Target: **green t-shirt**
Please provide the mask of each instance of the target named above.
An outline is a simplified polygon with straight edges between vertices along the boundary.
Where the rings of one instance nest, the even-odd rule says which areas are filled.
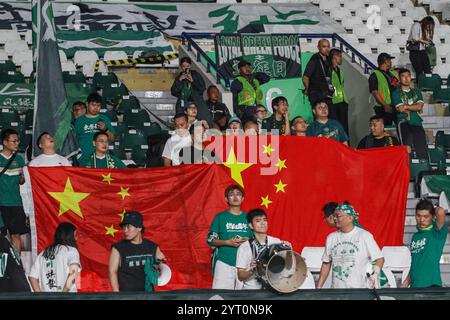
[[[23,159],[20,155],[16,155],[15,159],[13,160],[8,169],[0,178],[0,206],[22,206],[22,200],[20,194],[19,177],[20,169],[24,167],[25,164]],[[6,158],[1,152],[0,155],[0,170],[1,172],[8,162],[10,158]]]
[[[447,235],[447,227],[446,223],[439,231],[437,228],[436,223],[434,220],[432,229],[428,230],[420,230],[413,235],[410,248],[412,261],[410,274],[411,280],[411,288],[429,287],[433,285],[443,286],[442,284],[440,269],[440,261]]]
[[[268,131],[277,130],[279,130],[279,134],[281,135],[285,134],[286,129],[285,126],[285,121],[284,119],[280,120],[276,120],[275,114],[274,114],[268,118],[262,120],[262,129],[264,129]]]
[[[81,167],[92,168],[126,168],[126,166],[120,159],[113,155],[109,153],[104,157],[99,159],[96,155],[94,159],[94,154],[92,154],[88,156],[82,156],[79,160],[79,166]]]
[[[238,235],[242,237],[246,237],[250,238],[254,236],[248,224],[245,211],[238,215],[234,215],[228,211],[224,211],[217,214],[211,224],[208,239],[208,243],[213,246],[211,242],[213,239],[226,240],[230,239]],[[231,266],[235,266],[236,262],[236,256],[238,248],[229,246],[220,246],[215,253],[215,258]]]
[[[111,124],[109,118],[102,114],[100,114],[94,118],[90,118],[85,115],[80,116],[75,122],[74,127],[75,127],[75,131],[82,154],[91,154],[94,152],[93,139],[94,134],[100,131],[97,126],[97,123],[100,121],[104,122],[107,127],[108,131],[115,133],[115,131]]]
[[[401,105],[413,105],[419,102],[423,102],[423,98],[422,94],[420,90],[412,89],[409,91],[404,91],[399,88],[395,90],[392,94],[392,105],[396,108]],[[422,126],[422,119],[417,111],[410,111],[408,112],[397,112],[397,118],[398,122],[403,121],[407,121],[411,125],[418,126]]]
[[[325,124],[315,121],[308,127],[306,134],[307,136],[320,137],[324,137],[332,139],[339,142],[345,142],[349,140],[347,135],[342,126],[337,120],[329,119]]]

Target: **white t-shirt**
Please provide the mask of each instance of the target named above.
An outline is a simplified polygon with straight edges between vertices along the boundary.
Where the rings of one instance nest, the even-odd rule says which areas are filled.
[[[70,265],[76,263],[79,265],[78,272],[81,272],[81,266],[79,254],[76,248],[69,246],[58,245],[55,252],[55,259],[46,259],[42,256],[44,251],[39,254],[34,263],[30,271],[29,276],[39,280],[40,287],[43,292],[62,292],[69,273],[69,269]],[[68,290],[71,292],[78,292],[75,284]]]
[[[176,134],[175,134],[169,139],[168,139],[165,145],[162,155],[164,157],[171,160],[173,166],[178,165],[180,164],[179,153],[182,148],[191,146],[192,142],[191,136],[187,135],[182,137]]]
[[[352,231],[348,233],[344,233],[340,231],[334,232],[327,236],[325,251],[321,261],[326,262],[331,262],[332,288],[367,288],[367,278],[366,274],[368,264],[372,261],[383,257],[381,252],[371,233],[355,226]]]
[[[237,251],[236,262],[236,268],[246,269],[250,267],[251,261],[254,259],[249,240],[240,245]],[[261,289],[263,284],[253,277],[248,280],[244,282],[242,288],[240,288],[244,290],[249,289]],[[270,245],[283,242],[279,239],[271,236],[267,236],[267,245]]]
[[[65,166],[71,166],[70,162],[64,157],[57,154],[50,155],[42,154],[30,161],[28,165],[32,167],[36,167]]]

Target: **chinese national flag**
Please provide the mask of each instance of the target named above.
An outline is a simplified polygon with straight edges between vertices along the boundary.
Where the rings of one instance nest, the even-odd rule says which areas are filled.
[[[126,210],[140,211],[144,216],[145,237],[157,243],[167,258],[172,271],[171,282],[158,290],[210,288],[212,280],[211,271],[211,251],[206,242],[209,227],[214,215],[228,207],[223,196],[225,188],[231,184],[244,185],[245,195],[243,209],[264,208],[268,214],[269,234],[291,242],[298,253],[305,246],[324,246],[326,237],[332,231],[323,220],[322,206],[327,202],[349,200],[360,215],[359,223],[373,234],[380,248],[386,245],[402,245],[409,178],[409,159],[405,147],[394,147],[357,151],[331,140],[323,138],[288,137],[254,136],[248,138],[238,137],[216,142],[216,153],[224,159],[224,164],[202,164],[150,169],[95,169],[63,167],[29,168],[34,200],[37,247],[39,253],[52,242],[55,229],[60,222],[67,221],[77,225],[77,238],[82,266],[80,291],[109,291],[108,262],[111,245],[124,237],[120,229],[121,215]],[[253,138],[256,146],[256,158],[249,150]],[[263,168],[271,170],[271,174],[264,173]],[[237,147],[242,142],[245,152]]]

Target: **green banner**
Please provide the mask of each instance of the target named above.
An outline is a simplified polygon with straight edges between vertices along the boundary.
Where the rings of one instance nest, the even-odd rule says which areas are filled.
[[[279,34],[265,35],[243,34],[230,34],[226,35],[218,34],[214,38],[216,55],[216,62],[223,70],[228,77],[233,78],[239,74],[237,67],[240,60],[243,59],[251,63],[253,72],[264,72],[274,79],[280,79],[301,77],[301,55],[300,44],[298,34]]]
[[[0,83],[0,107],[20,111],[28,110],[33,108],[34,102],[34,97],[35,91],[34,84],[16,83]]]
[[[441,194],[439,193],[444,192],[448,200],[449,198],[450,200],[450,176],[426,176],[424,177],[427,187],[434,193]]]

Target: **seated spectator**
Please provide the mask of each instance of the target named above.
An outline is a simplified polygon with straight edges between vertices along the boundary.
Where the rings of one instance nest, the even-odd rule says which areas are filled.
[[[248,118],[244,123],[244,131],[245,135],[258,135],[259,133],[259,127],[256,118]]]
[[[61,222],[58,226],[55,232],[53,243],[42,251],[36,259],[32,267],[28,278],[32,287],[35,292],[77,292],[76,279],[81,269],[80,257],[77,249],[76,234],[76,227],[72,224],[68,222]]]
[[[225,134],[228,127],[228,124],[229,118],[227,115],[223,114],[218,116],[217,115],[217,119],[214,124],[214,129],[218,130],[219,131],[223,134]]]
[[[188,119],[188,128],[189,128],[198,121],[197,116],[198,111],[195,102],[191,101],[189,102],[188,102],[184,112],[186,115]]]
[[[171,138],[168,139],[165,145],[162,155],[164,163],[164,166],[174,166],[180,164],[179,153],[182,148],[186,147],[191,146],[192,142],[192,138],[189,134],[188,127],[188,117],[183,113],[179,113],[174,116],[175,128],[175,134],[173,134]]]
[[[442,282],[440,268],[440,261],[446,241],[448,229],[446,218],[445,210],[439,206],[435,208],[432,202],[426,199],[422,199],[416,204],[415,214],[418,232],[413,235],[410,248],[411,256],[411,267],[410,272],[401,287],[406,288],[410,285],[413,288],[442,287]]]
[[[54,139],[51,134],[47,132],[43,132],[37,139],[37,144],[38,148],[42,151],[42,154],[38,156],[29,162],[28,166],[33,167],[39,167],[60,166],[71,166],[70,162],[64,157],[56,153],[56,147]]]
[[[190,164],[209,163],[213,163],[215,160],[215,152],[211,151],[204,148],[204,143],[206,140],[206,127],[198,122],[198,123],[190,127],[189,131],[192,141],[192,145],[182,148],[179,153],[180,164]]]
[[[216,86],[212,85],[208,87],[207,92],[208,98],[205,102],[207,107],[211,114],[211,116],[212,120],[215,124],[221,115],[225,114],[227,118],[231,117],[230,113],[227,107],[224,103],[220,102],[219,101],[220,94],[218,89]]]
[[[109,152],[109,143],[107,134],[103,132],[99,132],[94,135],[92,144],[93,144],[95,151],[90,154],[85,154],[80,158],[79,163],[79,167],[94,168],[126,168],[126,165],[118,158],[114,155]]]
[[[265,118],[267,118],[267,110],[264,105],[260,104],[259,103],[256,107],[256,114],[255,114],[258,124],[260,132],[262,128],[262,123]]]
[[[306,136],[306,130],[307,132],[308,125],[304,118],[301,116],[297,116],[290,122],[292,123],[291,127],[291,131],[293,136]]]
[[[242,133],[242,123],[241,119],[236,116],[232,116],[228,122],[227,134],[237,134],[237,135]]]
[[[180,64],[181,72],[176,78],[171,88],[172,95],[178,98],[176,105],[176,113],[183,113],[189,101],[194,101],[198,108],[200,104],[206,109],[203,103],[203,93],[206,87],[203,79],[201,75],[196,71],[191,69],[192,61],[189,57],[184,57],[180,59]]]
[[[405,69],[399,70],[400,87],[393,92],[392,99],[392,103],[395,107],[397,111],[397,123],[401,144],[409,146],[415,150],[416,157],[420,159],[429,159],[427,142],[425,132],[422,123],[423,121],[419,114],[423,109],[424,103],[422,95],[420,90],[415,88],[411,88],[411,74],[409,70]]]
[[[335,202],[329,202],[325,204],[325,205],[322,209],[322,210],[324,213],[324,218],[326,222],[330,227],[335,228],[336,226],[334,215],[335,211],[339,204]]]
[[[72,109],[73,119],[75,120],[86,113],[86,105],[84,102],[78,101],[74,103],[73,102]]]
[[[87,101],[88,105],[86,114],[82,115],[74,123],[75,131],[82,155],[90,155],[94,152],[93,139],[94,134],[98,132],[102,132],[106,133],[110,142],[114,141],[114,137],[115,131],[111,124],[110,118],[100,113],[100,111],[102,100],[101,96],[97,93],[93,93],[88,96]]]
[[[290,135],[290,126],[289,119],[288,102],[286,98],[282,96],[278,96],[272,100],[272,108],[275,112],[270,117],[263,120],[262,125],[262,129],[272,132],[272,130],[278,130],[278,134],[283,135]]]
[[[375,115],[370,118],[370,129],[371,133],[367,136],[362,139],[359,143],[357,149],[361,149],[374,148],[381,147],[394,146],[400,145],[396,137],[390,136],[390,134],[383,129],[385,129],[384,124],[384,118],[379,115]]]
[[[325,100],[318,100],[313,106],[313,113],[315,117],[315,121],[308,127],[307,132],[307,136],[318,137],[326,137],[345,144],[348,145],[348,137],[343,128],[341,124],[337,121],[333,119],[328,119],[328,107]]]
[[[246,61],[242,60],[238,63],[238,69],[240,74],[231,84],[231,91],[233,95],[233,111],[241,120],[244,116],[251,117],[255,116],[258,92],[261,85],[269,81],[270,77],[266,74],[261,72],[252,73],[251,64]]]

